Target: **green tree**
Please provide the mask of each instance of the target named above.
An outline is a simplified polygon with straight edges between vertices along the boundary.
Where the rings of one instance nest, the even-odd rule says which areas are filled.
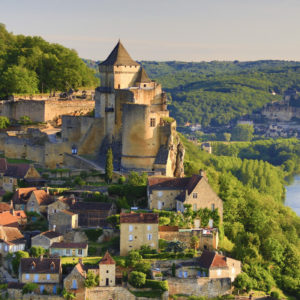
[[[159,225],[163,226],[164,225],[168,225],[170,222],[170,218],[166,217],[160,217],[159,220]]]
[[[12,261],[12,265],[14,273],[17,274],[18,272],[19,267],[21,259],[23,258],[27,258],[29,257],[29,253],[25,251],[17,251],[15,254],[15,256]]]
[[[143,172],[145,173],[140,174],[134,171],[131,171],[128,176],[128,181],[126,182],[130,185],[134,186],[138,186],[147,185],[147,180],[148,176],[147,173]]]
[[[224,134],[223,132],[224,140],[227,142],[229,142],[231,138],[231,134],[226,132]]]
[[[0,116],[0,129],[6,129],[10,124],[10,122],[8,118],[3,116]]]
[[[113,171],[113,155],[112,150],[113,149],[109,148],[106,155],[106,161],[105,172],[106,182],[109,183],[112,181]]]
[[[63,298],[67,300],[69,300],[76,299],[76,295],[74,293],[70,292],[69,292],[65,289],[63,289],[62,294]]]
[[[23,296],[25,294],[29,294],[33,292],[38,289],[38,284],[34,283],[27,283],[23,286],[22,291]]]
[[[191,248],[196,250],[198,246],[199,242],[199,237],[194,235],[191,239]]]
[[[252,125],[246,124],[239,124],[233,129],[231,138],[235,141],[251,141],[253,137],[254,129]]]
[[[245,273],[240,273],[235,279],[235,281],[233,283],[234,287],[240,290],[244,290],[248,292],[252,289],[252,281],[250,277]]]
[[[88,271],[87,274],[86,278],[84,283],[85,287],[94,287],[99,285],[99,276],[96,276],[92,271]]]
[[[20,123],[24,125],[28,125],[32,124],[32,121],[29,116],[22,116],[20,119]]]
[[[137,263],[141,262],[142,261],[142,257],[139,253],[139,251],[131,250],[133,251],[130,251],[127,257],[127,265],[130,266],[135,267]]]
[[[146,282],[146,274],[142,273],[143,272],[132,271],[129,276],[129,283],[133,286],[137,288],[140,288],[144,286]]]
[[[45,248],[44,248],[40,246],[32,246],[30,249],[30,253],[32,257],[39,257],[45,254]]]

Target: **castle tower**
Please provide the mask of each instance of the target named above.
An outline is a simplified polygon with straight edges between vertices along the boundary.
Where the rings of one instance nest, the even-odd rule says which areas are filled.
[[[107,251],[102,259],[100,260],[99,265],[99,278],[100,278],[99,282],[99,286],[115,286],[115,280],[116,274],[115,276],[116,270],[116,265],[114,260],[110,255],[108,251]]]

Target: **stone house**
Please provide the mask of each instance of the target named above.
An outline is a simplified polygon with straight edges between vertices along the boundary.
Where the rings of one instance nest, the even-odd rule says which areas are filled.
[[[7,286],[8,298],[9,299],[22,299],[22,290],[25,284],[24,283],[14,282],[9,282]]]
[[[36,190],[32,191],[30,196],[26,204],[26,206],[25,210],[29,212],[35,212],[40,214],[42,213],[46,213],[48,205],[54,201],[54,198],[45,191],[43,190]]]
[[[12,227],[8,227],[0,226],[0,252],[1,256],[5,256],[9,253],[13,253],[21,250],[25,250],[25,247],[26,241],[23,235],[19,230],[18,228]]]
[[[48,215],[49,230],[53,230],[62,234],[64,234],[76,228],[78,228],[78,215],[72,212],[65,210],[63,210],[56,213]]]
[[[236,276],[241,273],[241,262],[237,260],[221,255],[217,253],[204,250],[200,258],[192,261],[183,262],[177,265],[176,272],[176,277],[181,278],[188,278],[207,277],[211,279],[230,278],[231,282],[233,282]]]
[[[155,209],[174,210],[184,212],[184,205],[189,204],[195,212],[200,209],[207,208],[211,210],[217,210],[222,221],[223,213],[223,202],[214,191],[209,184],[207,178],[202,170],[199,175],[194,175],[191,177],[180,178],[158,177],[153,176],[148,178],[147,192],[148,198],[148,205],[150,209]]]
[[[49,230],[49,231],[44,232],[37,235],[31,238],[31,246],[39,246],[44,248],[45,249],[49,249],[50,246],[54,243],[60,242],[63,240],[63,236],[59,233],[54,231]]]
[[[63,210],[69,210],[73,200],[74,202],[75,200],[75,198],[71,197],[67,198],[63,197],[60,197],[52,203],[48,205],[47,211],[48,219],[50,214],[54,214]]]
[[[62,275],[62,271],[61,262],[59,258],[43,258],[42,256],[39,258],[22,258],[20,263],[19,270],[19,283],[34,283],[38,284],[38,289],[34,292],[42,294],[45,291],[50,294],[57,294],[58,290],[61,286]]]
[[[82,263],[81,260],[65,278],[63,283],[66,290],[75,294],[77,300],[85,300],[85,285],[86,273],[85,267]]]
[[[38,179],[42,177],[32,164],[13,164],[7,163],[5,159],[1,159],[0,168],[0,184],[5,191],[9,192],[13,192],[18,185],[18,180],[32,179]]]
[[[88,244],[86,243],[73,243],[59,242],[55,242],[50,246],[49,251],[50,251],[50,255],[69,256],[84,257],[88,256]]]
[[[126,256],[130,250],[139,250],[142,245],[148,245],[154,249],[158,249],[158,225],[159,219],[157,214],[153,213],[120,213],[120,256]]]
[[[115,286],[116,280],[116,264],[114,260],[110,255],[108,251],[107,251],[103,258],[100,260],[99,265],[99,278],[100,278],[99,282],[99,286]]]
[[[15,191],[12,199],[14,208],[17,210],[25,210],[27,202],[31,195],[32,191],[34,191],[38,189],[35,187],[30,187],[28,188],[20,188]]]

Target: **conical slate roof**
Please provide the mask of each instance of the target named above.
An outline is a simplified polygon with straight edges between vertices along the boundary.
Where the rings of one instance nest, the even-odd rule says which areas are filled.
[[[151,81],[148,76],[144,68],[141,68],[137,76],[136,82],[139,83],[150,83]]]
[[[138,66],[139,64],[131,58],[127,51],[121,42],[119,41],[106,60],[99,64],[101,65],[108,66],[121,65],[134,66]]]

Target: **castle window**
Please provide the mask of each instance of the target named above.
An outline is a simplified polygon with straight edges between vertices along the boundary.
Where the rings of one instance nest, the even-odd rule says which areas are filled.
[[[118,84],[118,89],[120,89],[120,84]]]
[[[193,198],[196,199],[197,197],[197,193],[193,193]]]
[[[148,85],[144,84],[144,88],[145,87]]]
[[[156,119],[154,118],[150,118],[150,127],[155,127],[156,123]]]

